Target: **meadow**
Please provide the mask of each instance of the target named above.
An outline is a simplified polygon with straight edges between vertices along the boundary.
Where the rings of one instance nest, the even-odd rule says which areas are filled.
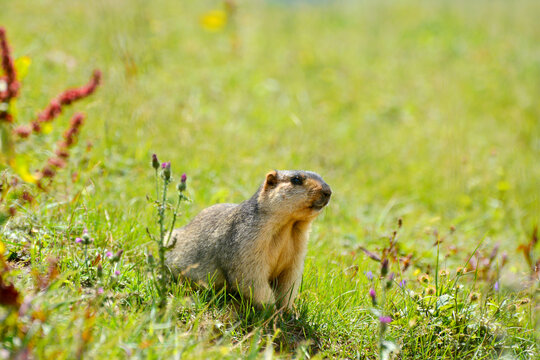
[[[248,1],[98,0],[90,2],[60,0],[0,1],[0,26],[5,28],[14,59],[27,58],[13,124],[1,123],[4,130],[29,122],[62,90],[85,84],[95,68],[104,75],[95,93],[67,108],[44,132],[17,141],[17,154],[2,155],[2,214],[0,228],[1,296],[12,283],[19,295],[17,305],[0,306],[0,359],[147,358],[263,358],[534,359],[540,356],[538,227],[540,223],[540,2],[532,0],[508,1]],[[293,313],[256,310],[215,289],[192,289],[184,283],[170,283],[165,308],[160,308],[150,255],[158,252],[146,231],[156,232],[155,184],[150,155],[155,153],[161,161],[170,161],[175,185],[186,173],[188,202],[182,202],[176,226],[182,226],[204,208],[219,202],[241,202],[252,195],[271,169],[303,169],[318,172],[333,189],[332,201],[313,225],[301,289]],[[7,161],[11,155],[32,174],[47,161],[75,111],[83,111],[87,116],[66,165],[45,190],[18,180],[35,200],[20,202],[13,180],[21,177],[21,167]],[[387,248],[388,274],[374,258]],[[78,241],[86,229],[92,242],[86,245]]]

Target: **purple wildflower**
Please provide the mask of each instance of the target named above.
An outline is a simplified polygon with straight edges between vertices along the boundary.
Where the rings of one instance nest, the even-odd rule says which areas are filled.
[[[117,270],[114,272],[115,276],[119,276],[121,274],[119,270]]]
[[[392,322],[392,318],[389,316],[381,316],[379,319],[379,321],[383,324],[387,324],[391,322]]]
[[[398,284],[398,285],[400,288],[404,288],[406,285],[407,281],[405,280],[401,280]]]
[[[376,304],[376,293],[374,289],[372,288],[370,288],[369,293],[370,298],[371,296],[373,306],[377,305]]]
[[[83,238],[77,237],[75,241],[77,243],[82,243],[83,240],[81,239]]]
[[[104,293],[104,289],[101,287],[97,289],[97,293],[100,295]]]
[[[113,257],[113,253],[111,251],[107,251],[106,256],[107,258],[111,259]]]
[[[496,292],[499,291],[499,281],[496,281],[494,285],[494,289]]]
[[[177,190],[180,192],[181,192],[185,191],[186,187],[187,176],[184,172],[181,177],[181,181],[180,182],[177,186]]]
[[[365,273],[365,274],[368,279],[369,280],[371,280],[369,281],[373,280],[373,275],[372,270],[371,272],[370,270]]]

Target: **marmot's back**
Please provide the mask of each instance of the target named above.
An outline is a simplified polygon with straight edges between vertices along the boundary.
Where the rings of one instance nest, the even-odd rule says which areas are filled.
[[[218,244],[220,239],[226,237],[229,230],[227,224],[229,218],[234,215],[234,210],[239,206],[236,204],[216,204],[200,212],[190,223],[183,227],[173,231],[172,237],[172,241],[176,241],[175,247],[167,253],[167,257],[166,262],[175,277],[181,274],[198,282],[207,282],[209,273],[217,278],[213,279],[218,283],[222,283],[224,279],[216,265],[216,252],[219,248]]]
[[[167,255],[167,264],[175,276],[181,275],[197,282],[206,284],[211,278],[216,286],[228,283],[230,287],[235,287],[244,295],[253,298],[256,303],[261,304],[273,303],[276,299],[290,306],[297,293],[301,278],[309,231],[311,223],[328,203],[331,195],[331,189],[318,174],[306,171],[294,171],[286,170],[269,172],[264,182],[253,196],[240,204],[218,204],[205,209],[186,226],[174,231],[175,245]]]

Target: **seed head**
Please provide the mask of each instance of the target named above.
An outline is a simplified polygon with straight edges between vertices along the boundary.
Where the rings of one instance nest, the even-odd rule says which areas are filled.
[[[29,126],[25,125],[21,125],[14,129],[14,133],[21,138],[25,138],[29,137],[32,132],[32,128]],[[1,85],[1,81],[0,83]],[[1,92],[1,88],[0,90]]]
[[[528,298],[524,298],[519,301],[519,305],[525,305],[529,303],[530,303],[530,299]]]
[[[441,271],[440,269],[439,276],[444,277],[450,276],[449,275],[449,271],[445,269],[442,269]]]

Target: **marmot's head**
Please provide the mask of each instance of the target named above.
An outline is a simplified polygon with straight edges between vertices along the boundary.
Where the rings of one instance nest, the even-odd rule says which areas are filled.
[[[308,220],[317,216],[321,209],[328,204],[332,193],[330,186],[316,173],[308,171],[285,170],[275,171],[275,170],[268,173],[258,195],[258,202],[264,210],[279,214],[300,220]]]

